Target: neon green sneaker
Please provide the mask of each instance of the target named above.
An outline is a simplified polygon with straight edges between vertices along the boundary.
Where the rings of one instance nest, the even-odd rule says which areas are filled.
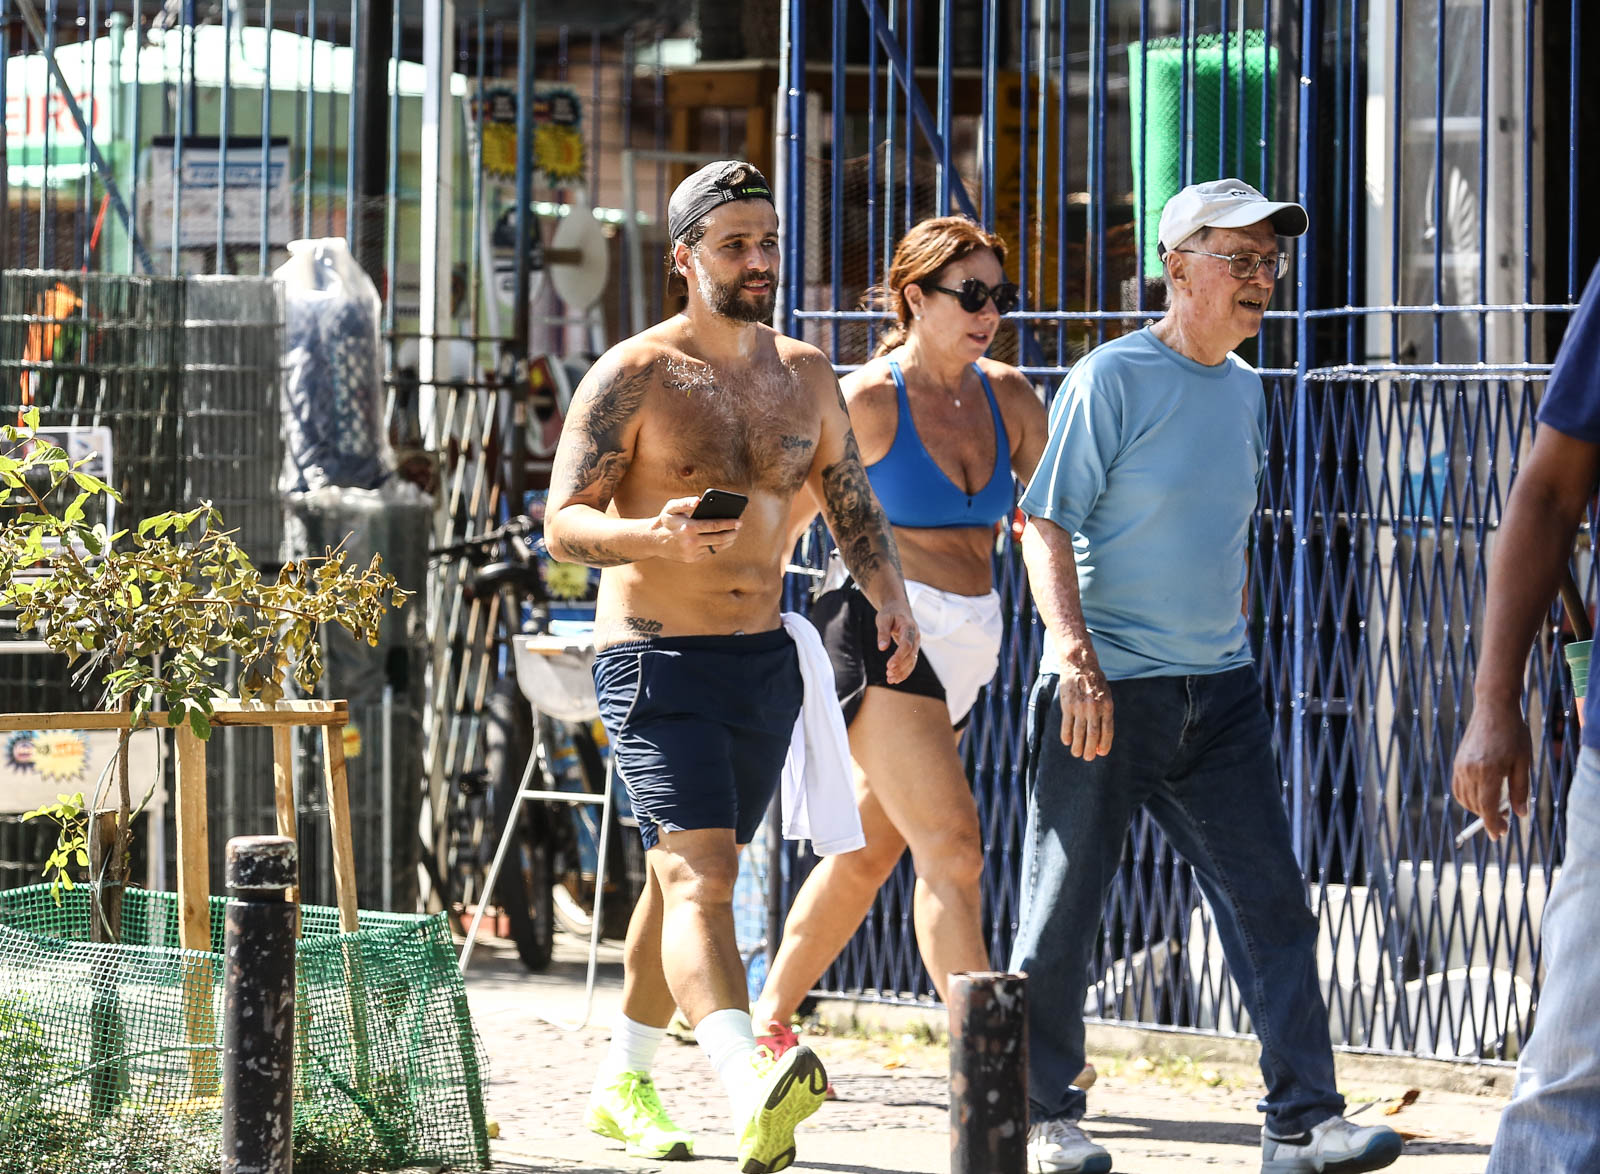
[[[596,1134],[625,1143],[625,1152],[630,1155],[665,1160],[686,1160],[693,1156],[694,1138],[671,1120],[661,1103],[649,1074],[623,1071],[606,1084],[598,1084],[592,1093],[585,1117],[585,1126]]]
[[[738,1163],[743,1174],[769,1174],[791,1167],[795,1157],[794,1128],[823,1104],[828,1083],[825,1071],[818,1057],[806,1045],[797,1045],[777,1055],[768,1046],[759,1046],[750,1061],[760,1084],[757,1107],[738,1136]]]

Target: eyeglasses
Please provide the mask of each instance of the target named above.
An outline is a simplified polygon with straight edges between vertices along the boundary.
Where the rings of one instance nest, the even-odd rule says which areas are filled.
[[[1286,273],[1291,259],[1286,253],[1267,256],[1254,252],[1243,252],[1230,255],[1191,249],[1175,249],[1170,251],[1211,257],[1228,261],[1229,276],[1239,280],[1247,280],[1253,277],[1263,264],[1270,266],[1273,272],[1274,279],[1282,278]]]
[[[978,279],[969,277],[962,281],[959,290],[929,283],[920,283],[924,289],[940,292],[956,298],[961,308],[969,313],[980,313],[991,298],[998,313],[1004,315],[1016,309],[1019,301],[1018,287],[1015,283],[1003,282],[991,287]]]

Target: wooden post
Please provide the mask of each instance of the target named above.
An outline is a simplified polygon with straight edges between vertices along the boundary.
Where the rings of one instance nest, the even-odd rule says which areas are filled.
[[[272,729],[274,757],[274,793],[277,833],[293,842],[297,840],[297,826],[293,784],[293,727],[275,725]],[[298,908],[299,901],[298,861],[296,857],[295,874],[287,898],[296,905],[296,937],[300,931]]]
[[[326,795],[328,802],[336,897],[342,933],[353,934],[359,929],[353,840],[348,795],[343,726],[324,725],[321,729]],[[345,972],[352,1037],[361,1041],[367,1038],[365,1007],[359,992],[365,980],[358,945],[350,944],[344,948]],[[356,1058],[356,1083],[358,1089],[365,1091],[371,1081],[366,1049],[359,1049]]]
[[[207,804],[206,799],[206,747],[186,722],[174,728],[177,756],[177,874],[180,947],[187,950],[211,954]],[[191,1096],[197,1099],[217,1095],[219,1070],[216,1052],[216,1021],[213,997],[215,982],[209,962],[197,960],[184,970],[185,1028],[190,1051]]]
[[[335,878],[335,889],[342,932],[353,933],[358,930],[355,863],[347,784],[343,728],[326,725],[321,730]]]
[[[210,952],[211,948],[209,905],[208,821],[206,797],[206,744],[197,737],[186,722],[174,729],[177,755],[177,797],[176,832],[178,841],[177,870],[180,946],[184,949]]]

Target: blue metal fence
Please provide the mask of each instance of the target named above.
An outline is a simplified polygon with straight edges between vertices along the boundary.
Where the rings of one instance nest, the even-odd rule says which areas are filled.
[[[1571,305],[1600,252],[1600,236],[1576,214],[1580,180],[1597,178],[1598,101],[1579,86],[1581,46],[1600,44],[1600,24],[1576,0],[1501,6],[1482,0],[1091,0],[947,0],[935,6],[880,0],[790,0],[787,56],[783,325],[827,350],[841,371],[865,361],[878,323],[857,304],[908,225],[946,209],[967,210],[1006,237],[1024,301],[992,353],[1024,367],[1047,397],[1085,350],[1160,313],[1153,217],[1179,185],[1232,173],[1305,203],[1313,219],[1259,340],[1244,351],[1264,374],[1271,451],[1257,518],[1251,584],[1257,666],[1276,729],[1286,811],[1322,930],[1318,952],[1337,1044],[1444,1057],[1514,1059],[1538,1000],[1540,912],[1562,854],[1562,803],[1577,747],[1558,609],[1541,634],[1527,673],[1527,705],[1537,745],[1532,812],[1505,841],[1452,843],[1468,816],[1449,799],[1449,764],[1468,711],[1485,572],[1508,487],[1532,438],[1534,410]],[[1232,1032],[1249,1029],[1192,877],[1143,817],[1129,834],[1121,877],[1109,899],[1086,1013],[1107,1020]],[[995,559],[1000,591],[1012,610],[1001,672],[980,702],[964,748],[986,831],[986,921],[994,959],[1004,964],[1015,920],[1024,788],[1022,718],[1040,637],[1014,545]],[[931,1000],[911,929],[908,861],[822,987],[857,998]],[[1586,529],[1575,556],[1591,599],[1596,578]]]

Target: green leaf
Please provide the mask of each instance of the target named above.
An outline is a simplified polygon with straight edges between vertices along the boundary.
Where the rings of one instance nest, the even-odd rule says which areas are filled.
[[[93,494],[86,491],[78,494],[74,501],[68,505],[63,514],[63,521],[70,525],[80,522],[83,518],[85,513],[85,505]]]
[[[103,493],[115,496],[115,492],[109,484],[91,474],[75,469],[72,473],[72,478],[81,490],[91,494],[98,494]]]
[[[197,708],[189,710],[189,723],[191,731],[200,740],[205,741],[209,739],[212,727],[205,713]]]

